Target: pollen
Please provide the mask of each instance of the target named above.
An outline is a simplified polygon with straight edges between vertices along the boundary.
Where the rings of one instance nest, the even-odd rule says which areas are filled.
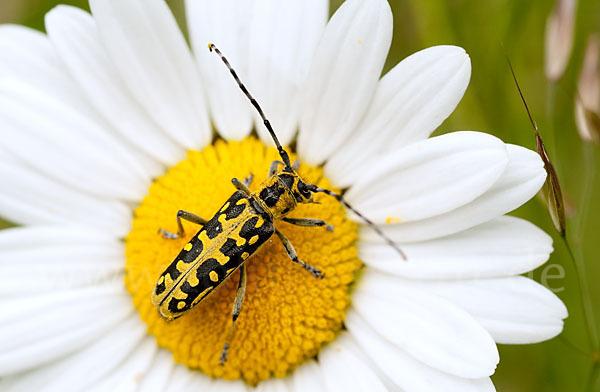
[[[403,220],[398,217],[394,216],[388,216],[386,219],[386,224],[399,223],[403,222],[401,221]]]
[[[236,190],[231,183],[232,178],[244,179],[250,174],[254,175],[250,190],[255,193],[267,176],[271,162],[281,159],[274,148],[264,146],[257,138],[249,137],[240,142],[227,142],[220,140],[200,151],[189,151],[185,160],[181,161],[151,185],[148,194],[135,211],[131,232],[126,238],[126,286],[141,318],[147,325],[148,332],[155,337],[158,345],[172,352],[174,361],[213,377],[229,380],[241,379],[251,386],[271,377],[284,377],[305,361],[316,356],[322,347],[333,340],[342,330],[346,311],[350,304],[350,293],[363,265],[357,257],[357,225],[346,217],[346,211],[335,199],[323,194],[315,194],[315,204],[300,204],[288,216],[295,218],[315,218],[324,220],[335,228],[331,232],[322,227],[300,227],[278,220],[274,224],[292,243],[300,259],[322,271],[326,277],[318,279],[290,260],[279,238],[275,235],[246,260],[247,282],[246,294],[225,364],[221,367],[219,359],[232,319],[232,310],[240,275],[237,271],[198,304],[179,318],[169,321],[160,316],[158,308],[151,303],[151,296],[160,275],[197,233],[201,226],[183,220],[185,236],[175,239],[165,239],[158,232],[159,228],[177,233],[176,213],[180,210],[189,211],[208,220],[213,217]],[[321,168],[302,164],[298,171],[305,181],[332,189]]]

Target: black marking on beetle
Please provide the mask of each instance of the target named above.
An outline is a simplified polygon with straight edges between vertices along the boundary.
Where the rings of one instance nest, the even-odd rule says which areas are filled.
[[[204,247],[202,241],[197,236],[205,229],[201,229],[201,230],[197,232],[195,236],[191,239],[189,243],[191,243],[192,247],[189,251],[183,250],[179,253],[175,260],[182,260],[183,262],[188,264],[194,262],[202,252]]]
[[[155,289],[155,293],[158,295],[162,294],[165,291],[166,287],[164,280],[163,283],[159,284],[156,285]]]
[[[293,176],[288,174],[280,174],[279,173],[278,178],[283,185],[290,190],[292,189],[293,185],[295,180]]]
[[[239,232],[240,237],[244,238],[249,241],[254,235],[259,235],[260,240],[261,234],[264,235],[265,233],[262,229],[268,227],[272,227],[272,223],[269,221],[265,221],[261,227],[257,228],[256,226],[258,222],[259,218],[255,216],[247,220],[243,225]],[[274,233],[269,233],[270,235]]]
[[[187,300],[184,300],[186,304],[185,305],[182,309],[178,309],[177,304],[182,300],[179,300],[175,298],[171,298],[168,305],[168,309],[175,315],[176,315],[175,318],[178,317],[177,314],[180,313],[184,312],[189,309],[189,305]]]
[[[277,205],[277,203],[280,199],[281,195],[285,192],[285,189],[277,183],[273,184],[273,185],[266,187],[262,189],[259,195],[260,199],[264,202],[267,207],[271,208]]]
[[[227,238],[227,239],[224,244],[223,244],[219,250],[223,255],[230,256],[234,251],[234,249],[238,247],[237,244],[236,240],[232,238]]]
[[[242,191],[236,191],[227,201],[224,205],[230,203],[227,208],[224,212],[226,216],[226,220],[230,220],[235,218],[242,214],[245,209],[246,209],[247,205],[246,203],[240,204],[236,204],[239,200],[247,198],[246,194]]]
[[[185,263],[191,263],[202,253],[203,249],[203,245],[202,241],[198,238],[198,233],[191,241],[192,245],[192,249],[190,249],[182,259]]]
[[[181,273],[177,268],[176,265],[179,259],[175,259],[167,268],[165,271],[164,275],[165,275],[169,274],[172,280],[175,281],[180,277]]]
[[[218,221],[219,215],[217,214],[207,222],[204,226],[201,231],[205,231],[209,239],[213,239],[223,232],[223,228],[221,222]]]
[[[216,282],[211,281],[209,277],[209,273],[214,270],[220,277],[225,275],[224,267],[218,263],[217,259],[213,258],[208,258],[201,263],[198,268],[196,272],[196,276],[200,282],[198,286],[203,288],[197,293],[199,293],[208,287],[214,286],[216,287],[220,281]]]
[[[175,258],[171,264],[170,264],[162,275],[165,279],[163,279],[163,283],[156,285],[155,292],[158,296],[166,290],[166,278],[168,274],[173,282],[174,282],[178,279],[181,274],[181,272],[177,269],[176,265],[180,258]]]

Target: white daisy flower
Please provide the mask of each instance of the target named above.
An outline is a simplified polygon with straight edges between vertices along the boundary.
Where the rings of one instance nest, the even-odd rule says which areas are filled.
[[[496,343],[532,343],[552,338],[561,332],[567,309],[548,289],[520,275],[545,263],[552,250],[551,238],[529,222],[504,215],[529,200],[543,185],[545,174],[538,154],[479,132],[459,132],[428,138],[457,105],[470,79],[470,59],[460,47],[431,47],[408,57],[380,79],[392,35],[392,14],[386,0],[347,0],[327,23],[328,1],[186,1],[193,55],[163,0],[90,0],[92,13],[61,5],[46,16],[47,35],[17,26],[0,27],[0,174],[0,215],[22,226],[0,232],[1,275],[0,372],[2,390],[215,390],[348,391],[352,390],[455,391],[494,390],[490,377],[499,361]],[[199,227],[185,222],[186,238],[167,240],[156,233],[159,228],[176,231],[175,213],[181,208],[210,219],[234,190],[229,179],[255,175],[251,190],[257,190],[277,154],[259,118],[217,57],[206,49],[209,41],[218,44],[267,113],[281,141],[303,162],[299,171],[308,182],[344,190],[347,201],[383,227],[408,255],[406,262],[376,234],[328,195],[318,195],[319,204],[300,205],[290,216],[320,218],[335,226],[335,231],[276,223],[295,246],[300,258],[321,269],[326,277],[318,280],[289,260],[278,239],[267,244],[247,261],[248,287],[227,362],[221,367],[218,360],[230,322],[238,274],[181,318],[167,323],[150,300],[157,279]],[[254,127],[261,140],[249,136]]]

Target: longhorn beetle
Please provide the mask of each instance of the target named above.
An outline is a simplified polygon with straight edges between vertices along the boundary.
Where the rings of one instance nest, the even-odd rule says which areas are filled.
[[[201,301],[239,268],[240,276],[236,297],[233,305],[232,320],[220,358],[221,366],[225,363],[230,343],[235,330],[235,324],[241,310],[246,287],[246,270],[244,264],[274,233],[279,237],[290,259],[305,269],[316,278],[323,279],[324,275],[320,270],[299,259],[291,243],[274,225],[274,221],[280,220],[299,226],[319,226],[334,230],[327,223],[319,219],[299,218],[287,218],[286,215],[300,203],[313,203],[313,193],[322,193],[332,196],[362,219],[405,259],[404,253],[372,222],[348,204],[340,194],[303,181],[297,172],[298,163],[291,164],[287,152],[283,149],[268,120],[257,102],[248,91],[226,59],[212,42],[207,48],[219,56],[241,89],[259,113],[278,150],[281,160],[272,162],[267,180],[261,184],[259,190],[253,193],[248,188],[252,180],[252,174],[242,182],[235,178],[231,181],[237,189],[216,214],[208,221],[190,212],[179,210],[176,217],[179,232],[173,233],[158,229],[165,239],[181,238],[184,234],[183,219],[203,226],[160,276],[152,295],[152,303],[158,307],[161,315],[169,321],[180,317]]]

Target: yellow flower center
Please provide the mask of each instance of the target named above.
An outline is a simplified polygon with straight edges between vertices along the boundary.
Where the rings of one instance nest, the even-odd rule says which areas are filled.
[[[184,221],[185,235],[178,239],[166,239],[157,233],[159,228],[177,233],[176,214],[181,208],[209,220],[235,191],[230,179],[235,177],[242,180],[251,173],[255,176],[250,188],[255,193],[266,178],[271,161],[280,159],[275,148],[268,148],[253,137],[239,142],[219,141],[200,152],[190,151],[186,160],[182,161],[153,183],[148,194],[136,210],[132,230],[126,238],[126,286],[142,319],[159,345],[171,351],[175,361],[214,377],[229,379],[242,379],[252,385],[271,377],[284,377],[306,359],[314,357],[323,345],[333,340],[342,329],[346,310],[350,303],[350,289],[362,266],[356,251],[357,225],[346,218],[345,210],[334,198],[320,194],[315,196],[316,204],[300,204],[288,217],[321,219],[334,226],[333,233],[322,227],[300,227],[281,221],[275,223],[276,227],[286,235],[295,248],[300,259],[321,270],[326,277],[319,280],[289,259],[278,237],[274,236],[246,261],[247,275],[247,290],[225,365],[221,367],[219,359],[232,319],[232,309],[240,273],[235,273],[195,307],[174,321],[166,321],[151,302],[151,296],[159,276],[201,227]],[[302,165],[298,171],[306,181],[327,189],[330,185],[320,168]]]

